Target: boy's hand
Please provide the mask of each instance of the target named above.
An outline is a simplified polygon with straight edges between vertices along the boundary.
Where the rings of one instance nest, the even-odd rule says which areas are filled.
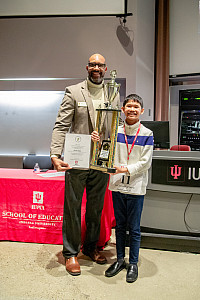
[[[91,138],[93,142],[97,142],[100,141],[100,137],[98,132],[97,131],[93,131],[91,134]]]
[[[110,173],[108,174],[113,175],[121,173],[128,173],[128,171],[127,167],[119,167],[115,166],[113,167],[117,170],[116,171],[115,173]]]

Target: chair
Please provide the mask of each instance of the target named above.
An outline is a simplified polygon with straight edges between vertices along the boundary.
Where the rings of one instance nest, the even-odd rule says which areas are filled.
[[[175,145],[171,147],[170,150],[175,151],[191,151],[191,149],[189,145]]]
[[[32,155],[28,155],[23,158],[23,169],[34,169],[35,164],[38,163],[41,170],[42,169],[53,169],[53,164],[52,164],[50,156],[42,156]]]

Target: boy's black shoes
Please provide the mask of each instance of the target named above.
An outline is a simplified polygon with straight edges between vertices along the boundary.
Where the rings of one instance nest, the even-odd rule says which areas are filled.
[[[118,274],[121,270],[126,268],[126,264],[124,260],[120,261],[117,261],[112,264],[105,272],[105,276],[108,277],[112,277]]]
[[[126,282],[131,283],[137,280],[138,276],[138,269],[137,264],[129,264],[126,277]]]

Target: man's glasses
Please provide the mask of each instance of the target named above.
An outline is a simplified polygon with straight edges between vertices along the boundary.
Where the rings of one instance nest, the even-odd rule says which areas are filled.
[[[88,64],[89,68],[95,68],[97,65],[99,69],[104,69],[106,65],[106,64],[99,63],[95,63],[89,62]]]

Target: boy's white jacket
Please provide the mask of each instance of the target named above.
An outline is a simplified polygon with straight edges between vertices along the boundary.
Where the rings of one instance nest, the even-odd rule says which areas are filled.
[[[139,133],[134,146],[128,160],[128,156],[126,143],[125,138],[123,125],[119,126],[117,138],[115,157],[115,166],[127,166],[129,173],[122,173],[110,176],[109,190],[114,191],[118,191],[125,194],[142,195],[146,195],[146,188],[148,181],[148,170],[151,166],[153,150],[153,132],[141,124],[140,132]],[[139,126],[140,121],[133,125],[128,125],[125,121],[125,131],[127,136],[129,151],[131,147]]]

